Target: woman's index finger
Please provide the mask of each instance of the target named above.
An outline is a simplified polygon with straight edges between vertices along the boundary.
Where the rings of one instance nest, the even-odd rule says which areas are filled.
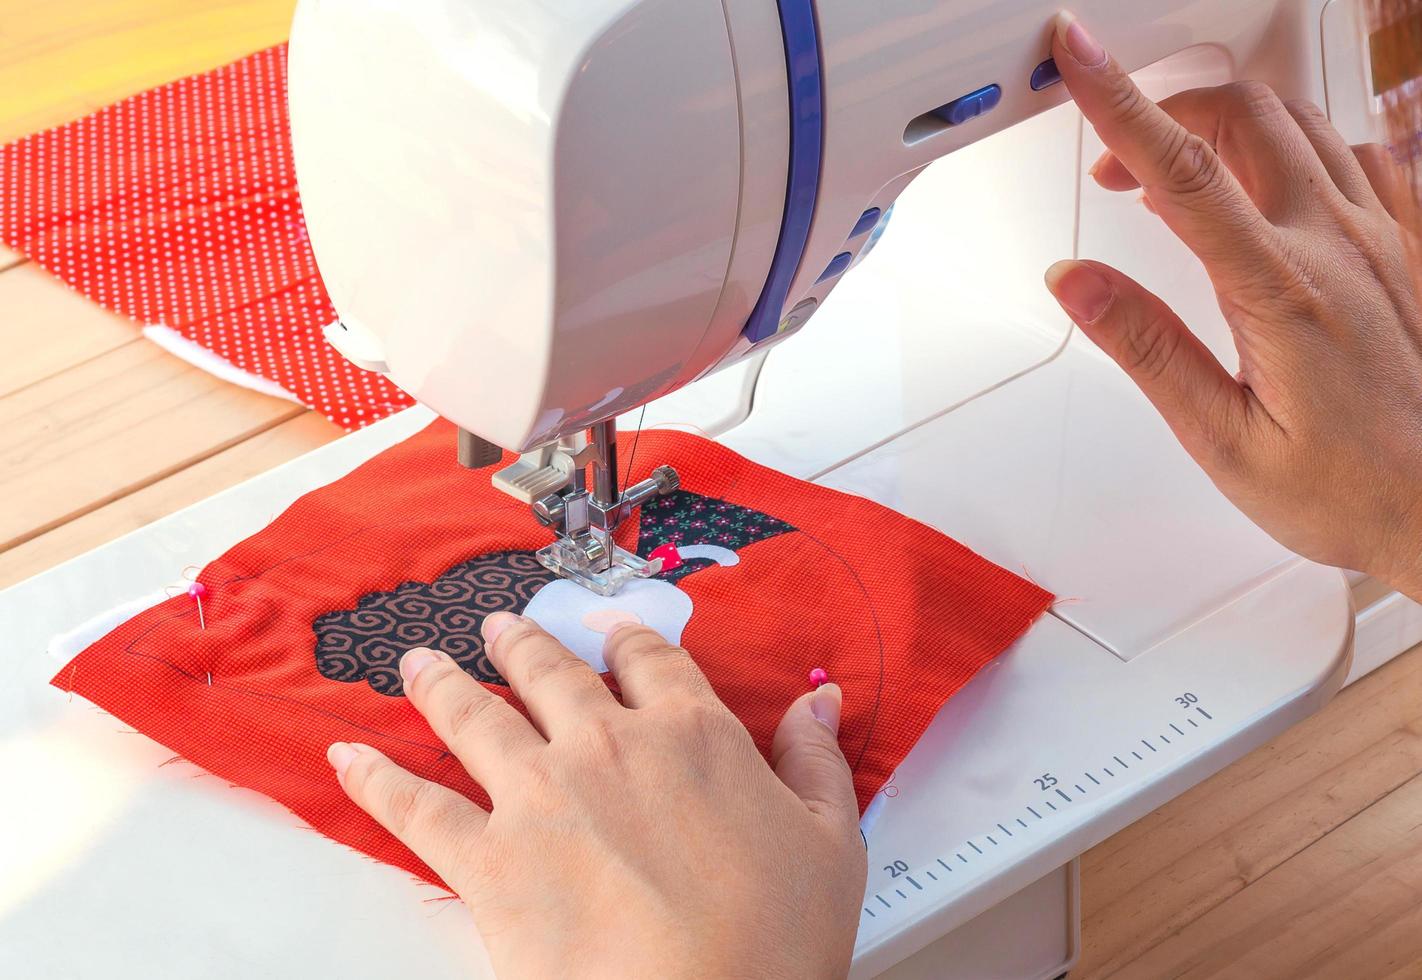
[[[1135,178],[1150,197],[1153,207],[1190,248],[1207,263],[1239,259],[1241,242],[1263,241],[1270,227],[1233,174],[1223,165],[1208,140],[1183,126],[1141,92],[1129,75],[1073,15],[1064,12],[1058,16],[1052,54],[1078,107],[1110,151]]]

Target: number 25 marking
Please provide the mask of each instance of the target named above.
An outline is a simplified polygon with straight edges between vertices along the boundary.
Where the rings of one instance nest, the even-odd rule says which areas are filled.
[[[1058,783],[1057,778],[1049,773],[1044,773],[1043,775],[1035,778],[1034,781],[1038,789],[1043,791],[1055,787]]]

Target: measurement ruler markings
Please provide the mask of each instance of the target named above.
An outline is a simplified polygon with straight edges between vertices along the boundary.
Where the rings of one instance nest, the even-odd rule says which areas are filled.
[[[1055,793],[1069,804],[1075,801],[1060,788],[1055,788]],[[1094,785],[1103,785],[1092,772],[1087,772],[1083,775]],[[1143,738],[1140,743],[1152,752],[1160,752],[1148,739]],[[1003,823],[997,823],[996,827],[1009,837],[1016,836]],[[1026,810],[1040,821],[1045,818],[1034,807],[1029,805]],[[986,854],[974,841],[968,840],[968,845],[979,855]],[[1112,757],[1124,770],[1131,766],[1119,756]],[[937,863],[950,873],[953,869],[942,858],[937,858]],[[1116,778],[1116,773],[1107,766],[1101,769],[1110,778]],[[1169,727],[1183,737],[1184,731],[1174,723],[1169,723]],[[985,837],[992,846],[999,846],[999,842],[988,833]],[[1214,720],[1204,709],[1197,706],[1196,710],[1208,720]],[[1051,800],[1044,800],[1045,805],[1055,812],[1059,809]],[[1162,734],[1157,736],[1166,745],[1173,744],[1167,735]],[[1086,790],[1081,783],[1075,783],[1078,794],[1085,795]],[[909,875],[907,880],[921,891],[923,887]],[[1015,821],[1025,830],[1029,826],[1020,816]],[[1138,751],[1132,750],[1132,754],[1138,762],[1145,760]],[[960,862],[968,863],[968,859],[960,852],[955,853]],[[1186,718],[1193,727],[1200,727],[1192,718]],[[927,875],[936,882],[938,877],[928,870]],[[902,898],[908,897],[896,889]],[[886,901],[881,896],[876,896],[882,902]],[[865,909],[872,915],[873,910]]]
[[[1196,723],[1193,718],[1186,719],[1192,727],[1199,728],[1197,721]]]
[[[864,910],[871,918],[877,918],[876,914],[870,909],[867,907],[865,907]]]
[[[1060,788],[1055,788],[1055,793],[1069,804],[1075,800]],[[972,839],[966,843],[977,854],[982,856],[986,853]],[[918,891],[924,890],[923,886],[909,874],[904,877]],[[1009,837],[1016,836],[1005,824],[997,823],[997,828]],[[954,869],[941,858],[936,858],[937,865],[951,873]],[[1093,773],[1088,772],[1083,775],[1094,785],[1102,785]],[[1039,820],[1045,819],[1034,807],[1029,805],[1026,810]],[[1148,740],[1143,738],[1140,743],[1153,752],[1160,751]],[[1000,846],[998,840],[988,833],[984,838],[993,846]],[[1118,756],[1112,758],[1123,768],[1129,769],[1130,765]],[[954,852],[960,862],[967,864],[969,859],[961,852]],[[1117,775],[1107,766],[1101,770],[1111,779]],[[886,907],[891,908],[890,903],[880,895],[876,894],[876,899]],[[1055,812],[1059,809],[1051,800],[1044,800],[1045,805]],[[939,879],[932,870],[925,870],[928,877],[936,883]],[[1029,826],[1020,816],[1015,821],[1025,830]],[[1179,735],[1184,735],[1183,730],[1173,723],[1168,724]],[[1086,789],[1078,782],[1075,786],[1079,794],[1085,795]],[[902,900],[909,898],[902,890],[896,888],[895,892]],[[1203,709],[1197,707],[1197,711],[1209,720],[1214,720]],[[1167,735],[1156,736],[1166,744],[1172,744]],[[1131,754],[1140,762],[1144,758],[1134,749]],[[864,911],[872,917],[877,917],[872,909],[865,907]],[[1199,726],[1193,719],[1186,719],[1194,728]]]

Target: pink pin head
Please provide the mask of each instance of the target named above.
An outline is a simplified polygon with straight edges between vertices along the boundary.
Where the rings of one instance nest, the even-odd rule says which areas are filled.
[[[188,587],[186,591],[190,598],[199,599],[206,595],[207,589],[202,583],[194,581]]]
[[[683,566],[684,561],[675,545],[668,542],[659,546],[650,553],[649,560],[654,561],[660,558],[663,562],[661,571],[664,573],[674,571]]]
[[[811,670],[809,674],[809,679],[813,685],[817,688],[825,684],[829,681],[829,674],[822,668],[817,667]]]

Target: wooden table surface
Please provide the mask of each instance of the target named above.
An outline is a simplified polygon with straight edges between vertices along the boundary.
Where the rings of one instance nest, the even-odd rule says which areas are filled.
[[[1323,712],[1088,853],[1083,859],[1084,961],[1073,977],[1422,978],[1422,652],[1419,648],[1351,687]],[[91,305],[21,257],[0,251],[0,457],[0,587],[7,586],[336,438],[341,431],[320,416],[282,401],[236,388],[178,361],[141,338],[136,325]],[[142,89],[223,63],[285,39],[294,0],[0,0],[0,142],[74,118]]]

